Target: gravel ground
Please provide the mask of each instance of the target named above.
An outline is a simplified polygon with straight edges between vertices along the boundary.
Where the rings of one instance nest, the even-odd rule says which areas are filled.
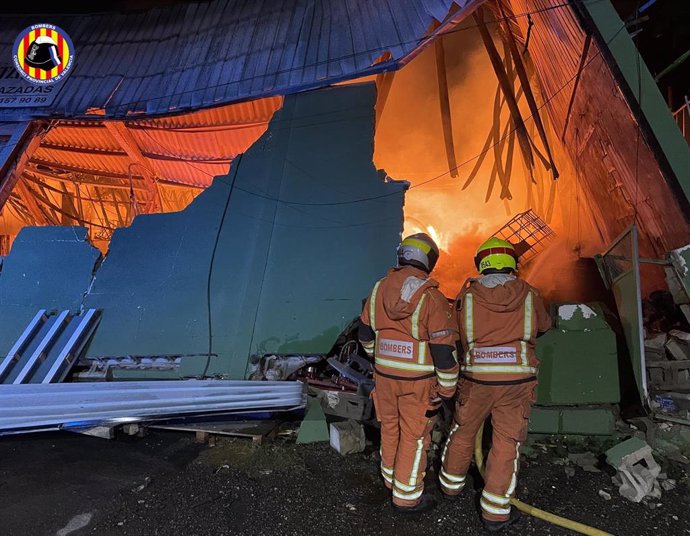
[[[214,447],[195,445],[191,435],[157,432],[145,438],[124,438],[111,441],[64,434],[29,436],[0,441],[0,515],[3,535],[116,535],[330,535],[334,533],[371,535],[462,534],[483,534],[476,510],[476,493],[470,485],[456,501],[440,501],[437,509],[416,519],[397,517],[390,505],[390,498],[378,478],[376,452],[342,457],[326,445],[300,445],[281,439],[257,448],[245,439],[222,440]],[[567,472],[559,461],[564,452],[552,449],[536,458],[524,460],[519,487],[520,498],[546,510],[584,522],[621,536],[690,534],[690,496],[684,472],[679,467],[668,466],[669,477],[679,479],[679,487],[664,494],[653,509],[643,504],[633,504],[618,496],[607,473],[589,473],[576,466]],[[558,535],[573,534],[528,516],[505,535]],[[427,488],[437,493],[432,471],[427,476]],[[599,496],[600,489],[613,495],[609,502]]]

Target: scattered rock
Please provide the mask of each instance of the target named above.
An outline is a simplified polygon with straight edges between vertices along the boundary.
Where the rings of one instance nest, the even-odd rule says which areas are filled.
[[[602,472],[596,467],[599,461],[597,457],[594,453],[590,452],[586,452],[584,453],[574,453],[568,455],[568,459],[580,467],[585,471],[595,473]]]
[[[137,493],[142,491],[149,486],[152,481],[151,477],[146,477],[143,483],[138,486],[132,490],[133,493]]]
[[[661,483],[661,487],[662,487],[664,491],[670,491],[676,488],[677,484],[676,480],[672,479],[666,479],[668,480],[663,480]]]
[[[56,536],[66,536],[81,529],[85,527],[91,522],[93,515],[94,514],[89,512],[77,515],[72,518],[65,527],[57,531]]]
[[[607,501],[612,500],[612,495],[607,492],[603,490],[599,490],[598,495]]]

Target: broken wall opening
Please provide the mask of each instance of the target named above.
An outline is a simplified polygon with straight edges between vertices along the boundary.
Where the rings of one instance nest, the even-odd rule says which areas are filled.
[[[181,211],[210,184],[214,176],[226,174],[232,160],[245,151],[264,133],[272,116],[282,105],[282,97],[271,97],[178,115],[122,121],[100,120],[96,116],[93,121],[55,120],[48,123],[39,121],[40,126],[27,142],[22,155],[24,159],[13,172],[14,185],[7,201],[0,211],[0,235],[4,239],[0,245],[6,254],[19,231],[23,226],[64,225],[79,225],[88,228],[88,239],[105,254],[115,229],[129,226],[136,215]]]
[[[476,274],[473,259],[477,247],[515,216],[530,210],[555,230],[558,240],[529,264],[525,273],[532,283],[543,288],[552,299],[571,300],[592,298],[587,290],[591,272],[598,278],[594,264],[583,266],[580,258],[593,255],[603,248],[604,243],[592,219],[591,209],[578,181],[579,173],[552,129],[547,114],[540,114],[546,128],[548,144],[558,169],[558,180],[537,154],[545,155],[548,151],[540,138],[508,49],[503,44],[497,24],[487,24],[508,74],[522,116],[525,120],[526,131],[533,145],[530,151],[535,164],[527,166],[510,112],[475,19],[470,18],[443,37],[445,77],[448,87],[455,168],[450,170],[443,119],[442,94],[439,90],[439,49],[430,46],[394,75],[377,125],[374,162],[393,176],[409,180],[412,185],[405,198],[405,233],[426,232],[436,240],[443,253],[434,274],[447,296],[455,296],[465,280]],[[541,98],[533,68],[526,57],[532,90]],[[582,276],[567,283],[557,275],[567,269]]]
[[[571,9],[555,9],[553,14],[538,14],[527,43],[527,19],[511,13],[527,13],[534,8],[532,1],[490,2],[476,15],[457,25],[397,72],[379,75],[375,163],[393,176],[411,181],[405,204],[405,233],[426,232],[437,240],[443,253],[435,274],[447,296],[454,296],[467,278],[476,274],[473,259],[477,246],[518,214],[531,210],[557,232],[558,240],[523,268],[522,274],[552,301],[610,301],[592,258],[629,225],[638,222],[642,254],[661,259],[670,248],[682,246],[690,235],[685,214],[637,123],[612,72]],[[645,288],[650,292],[664,284],[662,277],[649,278]],[[508,103],[507,92],[515,97],[519,121]],[[551,54],[556,48],[563,53],[564,60],[552,61]],[[528,91],[533,93],[536,109],[529,104]],[[529,84],[518,70],[522,61]],[[545,137],[540,132],[537,118],[543,123]],[[639,135],[638,146],[629,144]],[[605,95],[599,86],[611,88]]]

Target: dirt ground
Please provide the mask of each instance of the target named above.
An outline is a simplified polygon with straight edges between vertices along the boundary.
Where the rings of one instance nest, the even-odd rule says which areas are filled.
[[[144,438],[122,437],[111,441],[65,433],[4,438],[0,440],[0,522],[3,536],[82,535],[116,536],[133,535],[322,535],[341,534],[384,535],[483,534],[476,510],[476,494],[471,485],[457,501],[440,501],[436,510],[415,519],[397,517],[390,505],[390,497],[379,480],[375,451],[342,457],[326,445],[296,445],[293,440],[278,439],[262,446],[253,446],[248,439],[226,439],[211,447],[196,444],[191,434],[155,432]],[[563,447],[524,460],[519,487],[519,498],[552,512],[599,527],[619,536],[690,534],[690,496],[685,471],[679,466],[666,466],[669,477],[679,479],[678,487],[650,505],[630,503],[618,495],[607,472],[589,473],[576,466],[567,473],[562,462]],[[524,518],[507,535],[558,535],[573,534],[532,518]],[[427,488],[437,494],[434,472],[427,474]],[[598,494],[600,489],[612,494],[608,502]]]

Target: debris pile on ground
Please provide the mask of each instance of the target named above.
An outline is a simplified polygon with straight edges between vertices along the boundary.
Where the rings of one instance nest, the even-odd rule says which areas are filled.
[[[645,336],[644,344],[648,382],[651,389],[655,391],[672,391],[690,388],[690,290],[686,258],[690,249],[686,247],[669,253],[665,270],[668,290],[658,290],[651,293],[647,299],[643,300],[643,316]],[[672,410],[672,406],[668,406],[665,410]]]
[[[688,269],[688,262],[690,259],[690,245],[670,252],[668,256],[668,264],[665,268],[667,282],[673,302],[677,305],[685,318],[686,322],[690,323],[690,272]]]

